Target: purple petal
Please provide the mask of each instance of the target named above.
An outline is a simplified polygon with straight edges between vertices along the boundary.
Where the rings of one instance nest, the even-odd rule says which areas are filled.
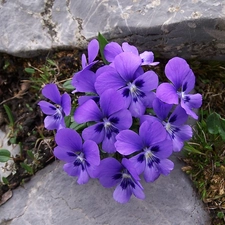
[[[72,79],[72,84],[76,89],[77,91],[82,92],[91,92],[95,93],[96,92],[95,89],[94,84],[96,80],[96,74],[93,72],[89,70],[85,70],[75,75],[74,76]]]
[[[138,68],[135,72],[134,75],[134,79],[135,79],[141,75],[144,74],[144,71],[142,67],[141,66],[139,67]]]
[[[151,123],[155,121],[157,121],[161,123],[161,119],[160,121],[157,117],[148,115],[144,115],[140,117],[140,124],[144,123],[145,121],[149,121],[147,122]]]
[[[192,109],[193,108],[200,108],[202,104],[202,95],[200,94],[188,94],[190,95],[185,95],[184,99],[182,100],[184,100],[186,105],[190,108]],[[185,99],[189,98],[188,99],[188,100]]]
[[[167,159],[160,160],[160,163],[158,164],[158,168],[161,174],[165,175],[169,175],[172,170],[173,170],[174,166],[174,164],[171,160]]]
[[[129,159],[133,165],[136,170],[138,175],[140,175],[142,172],[143,174],[143,172],[145,168],[145,161],[144,152],[142,152],[130,158]]]
[[[121,93],[122,97],[123,96],[125,103],[127,109],[130,105],[132,100],[132,99],[130,91],[128,87],[126,85],[126,87],[119,89],[118,92]]]
[[[144,178],[146,182],[154,182],[160,175],[160,173],[157,167],[155,167],[157,166],[153,164],[151,167],[147,166],[146,167],[144,171]]]
[[[84,184],[88,182],[89,180],[89,175],[86,169],[82,170],[81,168],[80,173],[78,177],[77,183],[80,184]]]
[[[121,47],[118,43],[114,42],[110,42],[112,43],[107,44],[104,49],[104,55],[106,59],[108,62],[112,62],[118,54],[122,53],[123,52]]]
[[[154,60],[154,56],[153,52],[149,51],[146,51],[142,53],[141,52],[140,56],[142,60],[142,65],[150,65],[154,66],[159,64],[159,62],[153,62]]]
[[[167,83],[163,83],[159,85],[156,92],[156,97],[157,97],[162,101],[169,104],[178,104],[179,101],[177,92],[175,88],[172,84]]]
[[[180,137],[178,138],[182,141],[186,141],[190,140],[193,134],[192,128],[188,125],[182,125],[184,126],[179,126],[178,129],[180,129],[176,132],[174,132],[175,137]]]
[[[145,197],[145,195],[143,191],[143,190],[144,189],[139,186],[140,184],[138,181],[139,185],[135,184],[135,188],[132,189],[134,196],[140,199],[144,199]]]
[[[99,61],[97,60],[95,61],[94,61],[87,65],[86,66],[81,72],[85,72],[89,70],[90,71],[94,64],[95,64]]]
[[[141,150],[143,146],[142,143],[141,139],[138,134],[137,135],[134,131],[128,130],[123,130],[125,131],[121,131],[116,137],[116,141],[117,140],[115,144],[116,150],[121,154],[125,155],[129,155],[137,151]]]
[[[122,44],[122,48],[124,52],[131,52],[136,55],[139,55],[138,51],[136,47],[128,44],[129,43],[125,42],[123,43]]]
[[[167,135],[166,131],[161,123],[157,121],[150,123],[147,121],[146,121],[142,123],[139,130],[139,134],[143,141],[147,146],[151,146],[159,142],[164,141],[167,136]],[[146,135],[147,134],[149,135]]]
[[[75,131],[69,128],[65,128],[58,131],[55,136],[55,140],[58,146],[63,147],[67,150],[75,152],[76,151],[80,152],[81,150],[82,152],[82,140],[79,134]]]
[[[192,90],[194,89],[195,83],[195,77],[193,72],[190,68],[190,70],[186,77],[182,83],[182,91],[186,93],[188,93]]]
[[[144,52],[140,54],[140,56],[142,60],[142,65],[148,65],[154,61],[154,56],[153,52],[149,51],[144,51]]]
[[[102,123],[99,123],[92,125],[84,129],[82,133],[82,136],[84,140],[92,140],[96,142],[98,144],[102,142],[104,138],[105,134],[104,124]]]
[[[192,108],[199,108],[201,106],[202,102],[202,96],[199,94],[190,95],[192,94],[188,95],[187,95],[183,98],[185,99],[181,99],[181,107],[184,108],[184,109],[188,115],[189,115],[195,119],[198,119],[198,117],[194,111],[193,112]]]
[[[88,173],[91,178],[98,178],[99,170],[99,166],[95,166],[91,165],[90,166],[86,166],[86,169]]]
[[[184,122],[185,124],[188,118],[188,116],[185,110],[179,105],[175,108],[175,109],[173,113],[171,115],[168,120],[168,122],[176,126],[179,126],[184,124]]]
[[[99,42],[95,39],[93,39],[88,45],[88,62],[89,64],[94,61],[94,60],[98,54],[99,48]]]
[[[79,176],[81,172],[81,168],[77,166],[73,166],[75,165],[72,163],[68,163],[64,164],[63,168],[66,173],[71,176]]]
[[[55,117],[53,116],[46,116],[46,118],[44,120],[44,124],[46,129],[51,130],[53,130],[57,129],[57,130],[63,127],[65,127],[64,118],[59,119],[61,120],[55,119]]]
[[[87,65],[87,59],[85,54],[82,54],[82,59],[81,57],[82,65],[82,69],[86,69],[85,68]]]
[[[128,171],[131,176],[130,178],[122,178],[122,180],[121,182],[116,188],[113,195],[115,200],[121,203],[124,203],[128,201],[133,193],[136,197],[143,199],[145,196],[143,192],[143,188],[139,182],[138,182],[140,179],[135,169],[132,164],[128,159],[124,158],[123,157],[122,164]],[[124,180],[124,179],[128,179],[129,180]],[[131,184],[132,182],[132,186]],[[133,186],[134,184],[134,188]]]
[[[89,95],[87,96],[80,96],[78,99],[78,104],[79,106],[83,104],[89,100],[90,100],[90,99],[95,101],[96,102],[100,101],[99,100],[99,96],[95,95],[91,95],[93,96]]]
[[[117,71],[120,75],[126,82],[133,81],[134,79],[134,75],[136,71],[140,66],[141,64],[141,60],[139,56],[133,54],[133,53],[128,52],[124,52],[115,57],[114,64]]]
[[[81,105],[77,108],[74,114],[74,120],[78,123],[84,123],[90,121],[101,121],[102,117],[102,114],[96,103],[92,100],[88,100],[88,101]]]
[[[45,101],[40,101],[38,104],[40,107],[43,113],[47,115],[53,115],[56,111],[56,107],[52,104]]]
[[[120,174],[123,167],[122,166],[116,159],[112,158],[109,157],[102,160],[100,164],[99,181],[103,186],[107,188],[115,186],[121,179],[116,179],[115,175]]]
[[[104,117],[108,117],[114,113],[119,111],[125,108],[125,103],[124,99],[120,93],[115,90],[111,89],[107,90],[100,96],[100,108],[102,109],[103,115]]]
[[[198,115],[192,110],[188,107],[189,106],[182,101],[184,100],[181,100],[181,107],[185,109],[186,113],[192,117],[193,118],[197,120],[198,119]]]
[[[138,78],[135,79],[134,83],[137,87],[138,88],[142,91],[147,92],[151,91],[157,88],[158,86],[158,77],[156,73],[152,71],[148,71],[146,72],[138,77]],[[137,85],[139,84],[140,86]]]
[[[183,149],[184,144],[185,143],[178,138],[176,136],[173,140],[171,137],[173,144],[173,150],[174,152],[178,152],[181,151],[182,147]]]
[[[193,131],[192,133],[192,128],[188,125],[185,125],[177,127],[173,127],[171,128],[175,131],[173,133],[169,132],[169,135],[173,143],[173,151],[177,152],[181,150],[182,149],[184,144],[183,143],[184,141],[188,141],[192,137]]]
[[[148,108],[153,108],[153,102],[156,97],[155,92],[151,92],[153,91],[145,93],[146,96],[144,97],[142,102],[143,102],[144,105]]]
[[[99,75],[96,80],[95,84],[95,88],[98,94],[102,94],[105,90],[112,89],[110,88],[117,90],[125,86],[126,84],[126,83],[121,76],[117,73],[115,69],[111,69],[107,72],[105,72]]]
[[[49,84],[45,85],[45,86],[42,90],[42,95],[49,99],[53,102],[59,105],[61,104],[61,97],[60,93],[56,84],[50,83],[52,84]]]
[[[98,145],[93,141],[89,140],[88,140],[84,142],[83,146],[83,150],[85,157],[85,158],[90,165],[97,166],[100,164],[100,157]]]
[[[122,159],[122,164],[129,172],[135,181],[136,182],[140,180],[139,176],[138,176],[137,172],[134,167],[134,166],[131,161],[125,158]],[[140,184],[139,186],[143,189],[143,188]]]
[[[180,87],[181,87],[183,82],[188,74],[189,74],[191,69],[190,68],[186,61],[184,59],[177,57],[175,57],[168,61],[165,68],[165,73],[167,77],[174,85],[177,91]]]
[[[129,129],[131,126],[133,121],[132,118],[130,111],[129,111],[125,109],[123,110],[121,110],[115,113],[109,117],[109,122],[110,120],[113,125],[114,126],[120,130],[122,130]]]
[[[55,157],[56,157],[60,160],[64,161],[68,163],[72,163],[75,159],[74,151],[71,151],[71,149],[69,150],[70,149],[66,149],[63,147],[58,146],[54,148],[54,153]]]
[[[112,65],[112,63],[109,65],[105,65],[101,67],[98,69],[97,68],[96,75],[97,77],[103,73],[108,72],[113,73],[117,73],[114,67],[110,66]]]
[[[172,154],[173,150],[173,144],[171,140],[169,139],[167,139],[163,141],[154,145],[151,149],[154,155],[158,158],[163,159],[167,158]],[[152,150],[157,150],[155,151]]]
[[[130,105],[129,108],[130,111],[133,117],[139,118],[140,117],[145,113],[146,107],[143,101],[144,101],[143,99],[139,98],[138,97],[135,101],[133,100],[132,100]]]
[[[128,202],[132,194],[132,188],[129,184],[128,187],[125,189],[124,189],[120,186],[122,185],[118,185],[115,190],[113,194],[113,198],[118,202],[123,204]]]
[[[153,107],[154,111],[158,118],[160,118],[162,121],[166,119],[169,113],[173,106],[172,104],[168,104],[161,101],[160,99],[156,98],[155,98],[153,102]]]
[[[66,116],[70,115],[71,109],[71,98],[69,94],[65,93],[63,95],[62,93],[61,101],[61,105],[64,112]]]
[[[116,140],[115,138],[116,134],[114,133],[112,133],[110,138],[109,139],[106,135],[105,138],[103,140],[102,144],[102,148],[105,152],[110,153],[115,153],[116,151],[115,144]]]

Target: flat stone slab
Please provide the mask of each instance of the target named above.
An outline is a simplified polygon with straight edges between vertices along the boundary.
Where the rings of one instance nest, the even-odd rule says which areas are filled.
[[[169,1],[151,0],[153,1],[129,0],[68,0],[64,1],[58,0],[0,0],[0,52],[4,52],[18,56],[27,57],[36,55],[43,50],[74,48],[85,48],[89,40],[96,37],[99,31],[103,34],[110,40],[114,40],[120,42],[126,41],[138,47],[140,51],[149,50],[159,53],[164,57],[170,58],[174,56],[179,56],[187,58],[194,57],[198,57],[202,59],[221,59],[225,60],[225,2],[220,0],[191,0]]]
[[[114,189],[106,189],[101,186],[97,180],[90,180],[88,184],[84,185],[78,185],[75,179],[66,175],[62,169],[62,163],[57,161],[40,171],[25,185],[13,191],[13,197],[0,208],[0,225],[37,225],[41,224],[48,225],[85,225],[102,224],[116,225],[120,224],[127,225],[133,224],[138,225],[205,225],[209,224],[209,217],[202,203],[198,198],[192,187],[189,179],[181,169],[182,164],[174,155],[172,159],[175,164],[175,168],[168,177],[161,176],[155,183],[143,183],[146,196],[146,200],[139,200],[132,196],[130,202],[126,204],[120,204],[114,201],[112,195]]]

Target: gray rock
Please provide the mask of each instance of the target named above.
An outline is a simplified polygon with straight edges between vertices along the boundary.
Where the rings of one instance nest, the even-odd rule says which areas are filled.
[[[58,48],[62,49],[71,48],[84,48],[90,39],[95,38],[100,31],[103,34],[110,40],[114,40],[120,42],[126,41],[138,47],[140,51],[147,50],[151,50],[169,58],[176,55],[187,58],[196,57],[211,59],[225,59],[225,2],[217,0],[180,0],[166,1],[154,0],[150,1],[132,0],[78,0],[74,1],[70,0],[63,1],[59,0],[35,0],[31,1],[27,0],[0,0],[0,52],[6,52],[13,55],[25,57],[37,55],[40,51]]]
[[[114,201],[112,197],[113,189],[105,189],[99,184],[97,180],[90,180],[88,184],[84,185],[78,185],[75,179],[66,175],[63,171],[61,162],[55,162],[38,173],[23,187],[16,189],[12,198],[1,207],[0,212],[0,224],[15,225],[37,225],[41,224],[46,225],[84,225],[103,224],[116,225],[120,224],[127,225],[133,224],[138,225],[205,225],[209,224],[209,217],[202,204],[192,187],[188,178],[181,170],[182,163],[175,157],[171,158],[175,163],[175,168],[168,177],[161,176],[155,183],[143,183],[146,196],[146,200],[140,200],[132,197],[129,203],[125,204],[120,204]]]

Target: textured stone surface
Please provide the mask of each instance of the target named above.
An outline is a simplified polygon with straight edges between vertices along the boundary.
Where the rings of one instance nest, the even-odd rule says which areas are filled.
[[[195,57],[221,59],[225,59],[224,55],[225,51],[225,2],[218,0],[177,0],[167,1],[153,0],[149,1],[139,0],[67,0],[63,1],[59,0],[0,0],[0,52],[5,52],[19,56],[25,56],[36,55],[41,50],[48,50],[54,48],[67,48],[74,47],[83,48],[87,45],[87,41],[97,36],[98,32],[102,33],[110,40],[115,40],[121,42],[125,40],[137,46],[141,51],[146,50],[152,50],[158,52],[164,56],[169,57],[176,55],[187,57]]]
[[[181,164],[174,156],[172,159],[175,163],[175,168],[169,176],[165,177],[160,177],[155,183],[142,183],[145,189],[146,197],[143,201],[132,197],[129,203],[124,205],[115,202],[112,197],[113,189],[106,189],[99,185],[97,180],[91,180],[87,185],[77,185],[75,179],[66,175],[62,170],[62,163],[56,162],[36,174],[33,179],[24,185],[26,186],[14,190],[14,196],[0,208],[0,224],[15,225],[37,225],[41,224],[46,225],[84,225],[102,224],[116,225],[120,224],[127,225],[133,224],[140,225],[208,225],[209,218],[207,212],[205,211],[201,202],[197,197],[195,192],[191,186],[189,179],[181,170]]]

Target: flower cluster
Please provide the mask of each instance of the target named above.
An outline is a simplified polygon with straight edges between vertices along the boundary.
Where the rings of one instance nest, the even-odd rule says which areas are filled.
[[[195,83],[195,77],[187,62],[183,58],[175,57],[169,60],[165,68],[165,74],[169,81],[168,83],[159,83],[158,75],[151,69],[160,63],[154,61],[154,54],[150,51],[146,51],[140,54],[135,46],[123,43],[121,47],[118,43],[112,42],[105,45],[104,54],[105,64],[97,57],[99,52],[99,41],[94,39],[88,44],[88,57],[83,53],[82,58],[82,70],[73,75],[71,83],[74,88],[73,94],[65,93],[61,95],[55,84],[46,84],[41,93],[55,104],[44,101],[39,102],[42,111],[47,115],[44,122],[46,128],[50,130],[57,130],[55,138],[57,146],[54,150],[54,155],[59,159],[65,161],[64,170],[68,175],[77,177],[77,183],[82,184],[87,183],[90,178],[97,178],[102,185],[107,188],[116,186],[113,196],[115,200],[121,203],[126,203],[130,198],[132,194],[139,199],[144,199],[145,195],[140,180],[141,174],[146,182],[154,182],[161,174],[168,175],[175,165],[169,158],[172,153],[180,151],[183,147],[185,141],[191,140],[192,134],[192,128],[186,124],[188,117],[198,118],[193,109],[199,108],[202,103],[202,95],[192,93]],[[147,65],[148,70],[144,69]]]

